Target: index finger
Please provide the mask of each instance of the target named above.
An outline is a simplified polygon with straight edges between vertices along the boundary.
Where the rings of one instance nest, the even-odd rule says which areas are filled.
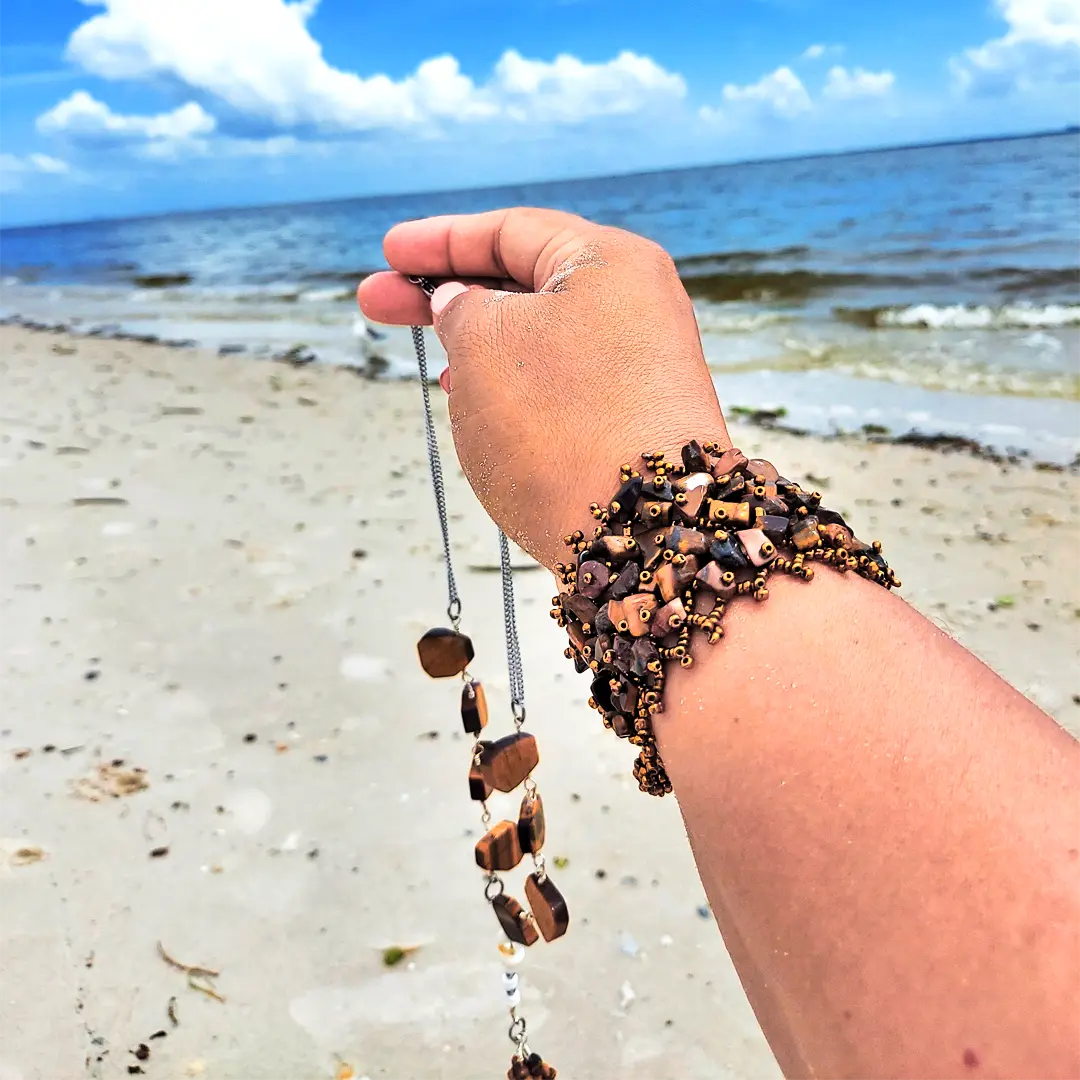
[[[538,291],[560,263],[577,252],[597,230],[597,226],[576,215],[554,210],[519,207],[469,215],[446,215],[402,223],[392,228],[384,239],[384,254],[391,267],[403,274],[447,278],[472,277],[507,278]]]

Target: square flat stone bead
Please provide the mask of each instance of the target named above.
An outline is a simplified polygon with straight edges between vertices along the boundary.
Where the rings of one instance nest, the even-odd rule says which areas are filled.
[[[772,464],[764,459],[750,459],[747,463],[747,473],[753,477],[763,477],[766,483],[773,483],[778,479],[779,473]]]
[[[491,786],[502,792],[509,792],[525,780],[539,762],[538,751],[535,739],[530,733],[517,732],[492,742],[481,742],[481,759],[480,766]]]
[[[421,665],[429,676],[437,678],[448,677],[460,674],[475,657],[472,642],[466,635],[447,628],[435,628],[426,632],[417,644],[418,653]]]
[[[789,520],[788,516],[766,514],[759,519],[761,530],[775,543],[780,543],[788,536]]]
[[[673,485],[675,491],[686,493],[700,489],[707,490],[714,481],[712,474],[707,471],[691,472],[678,479]]]
[[[744,549],[751,563],[756,567],[764,566],[773,561],[777,555],[776,545],[760,529],[747,529],[737,533],[737,539]]]
[[[751,513],[750,503],[746,502],[728,502],[720,500],[710,500],[709,505],[709,519],[710,523],[721,525],[730,525],[734,527],[740,527],[749,526]]]
[[[686,613],[684,605],[681,599],[677,597],[659,608],[651,623],[650,632],[654,637],[661,639],[674,632],[678,631],[685,622],[686,618]]]
[[[850,550],[854,541],[853,533],[844,525],[833,523],[822,525],[818,532],[829,546]],[[820,524],[820,513],[818,516]]]
[[[733,572],[724,570],[717,562],[711,562],[702,568],[695,578],[700,584],[714,593],[719,599],[725,600],[736,594],[735,576]]]
[[[531,796],[527,795],[522,799],[517,826],[520,845],[523,852],[535,855],[540,853],[543,846],[546,834],[545,818],[542,801],[539,795],[535,793]]]
[[[480,802],[486,801],[491,795],[493,789],[483,769],[474,765],[470,768],[469,777],[469,790],[471,799]]]
[[[604,563],[594,560],[586,560],[579,565],[576,580],[576,586],[578,593],[589,599],[597,599],[608,586],[611,576],[611,571]]]
[[[742,548],[734,538],[734,533],[729,532],[725,539],[714,541],[710,548],[710,555],[715,562],[720,564],[722,569],[735,571],[747,567],[749,562]]]
[[[519,864],[523,854],[516,822],[505,820],[493,826],[475,845],[475,858],[478,866],[490,872],[511,870]]]
[[[801,552],[820,546],[821,540],[818,530],[818,520],[815,516],[811,515],[798,519],[791,527],[791,541],[795,548]]]
[[[733,448],[724,452],[714,464],[712,469],[713,475],[717,477],[743,471],[747,461],[746,456],[739,449]]]
[[[488,711],[485,694],[483,688],[479,682],[472,682],[463,688],[461,698],[461,715],[465,732],[471,734],[479,734],[487,724],[488,718]]]
[[[655,596],[649,593],[637,593],[627,598],[623,603],[626,623],[630,634],[635,637],[641,637],[648,633],[648,624],[657,606],[657,601]]]
[[[591,553],[602,557],[613,562],[622,562],[637,553],[637,544],[632,536],[611,535],[601,537],[594,541],[590,548]]]
[[[594,623],[597,612],[597,605],[587,597],[578,593],[563,595],[561,603],[564,610],[578,622],[587,627],[591,627]]]
[[[521,904],[510,896],[504,894],[494,897],[491,903],[504,934],[511,941],[521,945],[530,946],[539,940],[539,932],[534,922],[528,916]]]
[[[616,600],[622,599],[638,590],[638,583],[640,570],[637,563],[629,562],[623,568],[610,586],[610,597]]]
[[[569,916],[566,903],[562,895],[549,878],[533,873],[526,878],[525,892],[526,898],[535,920],[546,941],[550,942],[565,934],[569,923]]]
[[[666,530],[664,536],[664,546],[678,554],[704,556],[707,552],[712,539],[698,530],[675,525]]]
[[[661,527],[666,526],[670,521],[674,504],[670,502],[649,499],[644,495],[638,502],[635,509],[635,517],[640,521]]]

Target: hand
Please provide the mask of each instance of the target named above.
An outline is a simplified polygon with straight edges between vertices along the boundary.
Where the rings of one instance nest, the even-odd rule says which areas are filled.
[[[455,444],[464,471],[483,506],[508,535],[549,568],[567,556],[561,537],[577,528],[592,531],[587,505],[608,500],[617,489],[619,464],[636,461],[643,450],[675,451],[691,438],[729,443],[723,417],[703,356],[693,308],[667,252],[644,238],[554,210],[516,208],[474,215],[436,217],[397,225],[386,236],[383,249],[393,271],[374,274],[359,285],[358,301],[366,317],[390,324],[433,324],[449,358],[449,405]],[[429,302],[406,275],[446,279]]]

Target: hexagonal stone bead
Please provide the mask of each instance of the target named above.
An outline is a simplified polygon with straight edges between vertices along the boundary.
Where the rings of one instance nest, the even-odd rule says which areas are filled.
[[[449,677],[460,674],[475,657],[472,642],[466,635],[448,628],[433,628],[425,633],[418,643],[417,648],[421,665],[428,675],[435,678]]]
[[[505,819],[495,824],[475,845],[475,859],[478,866],[490,872],[509,871],[518,865],[523,855],[517,823]]]

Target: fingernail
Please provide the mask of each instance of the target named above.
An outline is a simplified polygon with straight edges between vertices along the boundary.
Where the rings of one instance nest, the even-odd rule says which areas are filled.
[[[460,282],[448,282],[437,287],[430,300],[432,314],[437,318],[454,298],[468,291],[468,287]]]
[[[445,393],[450,394],[452,387],[450,367],[446,367],[438,377],[439,384]]]

